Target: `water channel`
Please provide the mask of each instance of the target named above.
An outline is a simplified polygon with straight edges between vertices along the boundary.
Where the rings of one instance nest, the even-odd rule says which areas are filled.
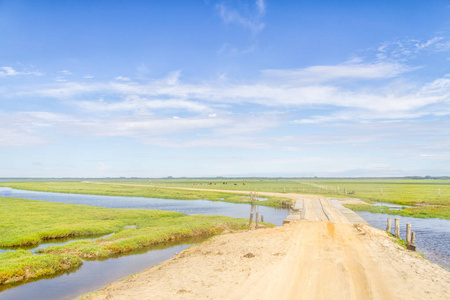
[[[417,247],[417,251],[423,253],[427,259],[439,264],[448,270],[450,270],[450,220],[440,219],[435,218],[427,219],[400,216],[387,214],[375,213],[360,211],[362,212],[356,212],[372,226],[386,231],[387,218],[392,218],[392,233],[394,233],[394,218],[400,218],[400,237],[405,240],[406,238],[406,223],[411,223],[412,229],[416,234],[415,243]]]
[[[81,295],[101,288],[107,284],[143,270],[170,258],[176,253],[181,251],[198,241],[189,240],[180,245],[164,245],[157,248],[146,249],[133,255],[122,256],[102,261],[84,261],[83,265],[77,270],[52,278],[35,281],[13,287],[0,292],[0,299],[12,299],[16,300],[27,299],[49,299],[74,299]],[[132,209],[152,209],[181,212],[188,214],[221,215],[234,217],[249,218],[250,204],[238,204],[219,201],[195,200],[177,200],[136,197],[103,196],[93,195],[54,193],[9,189],[4,193],[11,197],[43,201],[79,204],[102,207]],[[284,209],[260,206],[259,211],[264,217],[265,221],[282,226],[282,222],[290,212]],[[72,242],[67,240],[60,240],[54,243],[42,244],[31,251],[51,245]],[[13,251],[12,249],[0,249],[0,252]]]

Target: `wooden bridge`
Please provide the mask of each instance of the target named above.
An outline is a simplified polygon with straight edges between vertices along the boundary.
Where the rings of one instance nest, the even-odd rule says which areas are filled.
[[[347,223],[354,224],[363,223],[367,224],[367,222],[357,214],[351,210],[346,208],[336,199],[297,199],[290,214],[283,223],[288,223],[295,220],[316,221],[328,221],[340,223]]]

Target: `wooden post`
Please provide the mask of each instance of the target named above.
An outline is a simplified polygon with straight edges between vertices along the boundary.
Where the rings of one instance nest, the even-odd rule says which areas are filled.
[[[411,232],[411,245],[414,246],[415,246],[415,232]]]
[[[259,212],[256,212],[255,227],[255,229],[258,229],[258,222],[259,216]]]
[[[264,217],[265,216],[261,215],[261,222],[264,222]]]
[[[251,226],[253,218],[253,212],[250,213],[249,224],[249,230],[251,230]]]
[[[399,218],[395,218],[395,236],[396,238],[400,238],[400,220]]]
[[[390,233],[391,232],[392,218],[388,218],[387,220],[387,224],[386,231]]]
[[[411,223],[406,223],[406,239],[407,245],[410,245],[411,243]]]

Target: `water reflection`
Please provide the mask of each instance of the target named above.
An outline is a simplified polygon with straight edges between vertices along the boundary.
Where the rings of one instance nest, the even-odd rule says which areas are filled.
[[[103,261],[84,261],[82,266],[78,270],[66,273],[58,277],[38,280],[17,286],[0,286],[0,290],[5,289],[0,294],[0,299],[10,300],[27,300],[31,299],[35,300],[70,299],[75,299],[83,294],[97,290],[112,282],[116,281],[132,274],[140,272],[151,266],[156,265],[170,258],[175,254],[180,252],[195,243],[199,243],[200,239],[183,241],[184,244],[173,246],[162,245],[148,249],[141,249],[147,253],[136,255],[128,255],[110,259]]]

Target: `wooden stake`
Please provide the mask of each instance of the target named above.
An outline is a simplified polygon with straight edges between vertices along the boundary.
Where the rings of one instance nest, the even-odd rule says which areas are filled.
[[[411,223],[406,223],[406,239],[407,245],[410,245],[411,243]]]
[[[251,226],[253,218],[253,212],[250,213],[249,226],[249,230],[251,230]]]
[[[415,232],[411,232],[411,245],[414,246],[415,246]]]
[[[256,212],[255,228],[256,229],[258,229],[258,222],[259,216],[259,212]]]
[[[264,222],[264,217],[265,216],[261,215],[261,222]]]
[[[396,238],[400,238],[400,220],[399,218],[395,218],[395,236]]]
[[[390,233],[391,232],[392,218],[388,218],[387,220],[387,224],[386,231]]]

